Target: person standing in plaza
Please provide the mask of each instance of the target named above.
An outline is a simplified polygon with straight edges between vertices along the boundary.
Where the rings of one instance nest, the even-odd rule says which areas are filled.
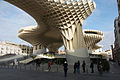
[[[49,61],[48,63],[48,68],[49,72],[51,68],[51,63]]]
[[[101,76],[103,73],[103,66],[102,61],[99,61],[97,66],[98,68],[98,70]]]
[[[66,60],[63,65],[64,69],[64,75],[66,78],[67,75],[68,65]]]
[[[85,71],[86,64],[84,60],[82,66],[83,70],[83,74]]]
[[[78,59],[77,66],[77,73],[80,73],[80,61]]]
[[[40,67],[41,62],[40,61],[38,58],[36,61],[36,69],[39,69]]]
[[[74,67],[74,75],[76,72],[77,66],[77,62],[75,62]]]
[[[90,65],[91,71],[91,73],[94,73],[94,63],[92,61]]]

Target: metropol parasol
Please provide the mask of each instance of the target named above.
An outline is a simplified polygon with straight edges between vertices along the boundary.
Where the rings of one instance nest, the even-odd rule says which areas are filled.
[[[91,50],[95,50],[101,47],[102,46],[96,44],[104,37],[102,36],[104,36],[102,32],[97,30],[82,30],[82,27],[83,23],[88,16],[93,12],[96,7],[96,5],[94,1],[90,0],[4,0],[18,7],[26,12],[30,15],[36,20],[37,24],[37,26],[30,26],[21,28],[18,32],[18,37],[28,42],[33,45],[34,49],[34,53],[42,53],[46,52],[46,48],[48,48],[50,52],[51,51],[56,51],[63,45],[64,45],[66,52],[66,57],[69,64],[73,64],[75,62],[79,60],[81,61],[84,60],[87,62],[88,62],[90,58],[89,59],[88,49]]]

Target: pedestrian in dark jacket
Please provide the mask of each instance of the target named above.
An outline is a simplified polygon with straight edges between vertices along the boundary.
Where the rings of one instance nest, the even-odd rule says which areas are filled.
[[[75,61],[74,68],[74,73],[76,73],[77,65],[77,63]]]
[[[94,73],[94,63],[92,61],[90,65],[91,71],[91,73]]]
[[[102,61],[99,61],[97,66],[98,68],[98,70],[99,72],[101,76],[103,72],[103,66]]]
[[[83,70],[83,74],[85,71],[86,64],[84,60],[82,66]]]
[[[48,62],[48,69],[50,72],[51,68],[51,64],[52,63]]]
[[[78,60],[77,65],[77,72],[80,73],[80,62]]]
[[[67,75],[68,65],[66,61],[65,61],[63,65],[64,69],[64,75],[66,78]]]

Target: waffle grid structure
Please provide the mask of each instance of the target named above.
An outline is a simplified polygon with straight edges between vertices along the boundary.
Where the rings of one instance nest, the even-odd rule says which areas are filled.
[[[82,27],[83,23],[87,17],[91,14],[96,7],[95,2],[91,0],[4,0],[20,8],[29,14],[35,19],[38,24],[37,26],[28,26],[30,27],[21,28],[18,33],[18,36],[22,39],[30,43],[34,46],[34,50],[40,49],[43,53],[47,47],[49,50],[50,51],[57,51],[57,49],[63,45],[63,42],[66,49],[68,62],[72,64],[76,61],[81,59],[82,58],[86,60],[86,58],[90,58],[89,57],[87,50],[87,46],[93,46],[88,48],[92,49],[96,47],[96,48],[100,47],[96,45],[94,46],[93,45],[100,41],[100,39],[92,43],[88,44],[85,43],[84,37],[89,36],[87,35],[83,35]],[[85,38],[88,40],[89,40],[89,38]]]

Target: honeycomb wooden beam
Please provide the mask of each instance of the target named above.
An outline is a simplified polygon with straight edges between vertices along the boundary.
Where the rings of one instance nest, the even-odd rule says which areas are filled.
[[[58,49],[64,42],[64,45],[66,49],[67,55],[67,59],[70,64],[72,64],[76,61],[81,60],[86,60],[86,62],[89,58],[88,51],[85,42],[82,30],[82,27],[83,23],[88,16],[92,13],[96,6],[94,2],[91,0],[4,0],[20,8],[29,14],[35,19],[38,24],[37,26],[31,26],[24,28],[20,29],[18,33],[18,36],[22,39],[30,43],[35,46],[37,45],[41,45],[52,50]]]

